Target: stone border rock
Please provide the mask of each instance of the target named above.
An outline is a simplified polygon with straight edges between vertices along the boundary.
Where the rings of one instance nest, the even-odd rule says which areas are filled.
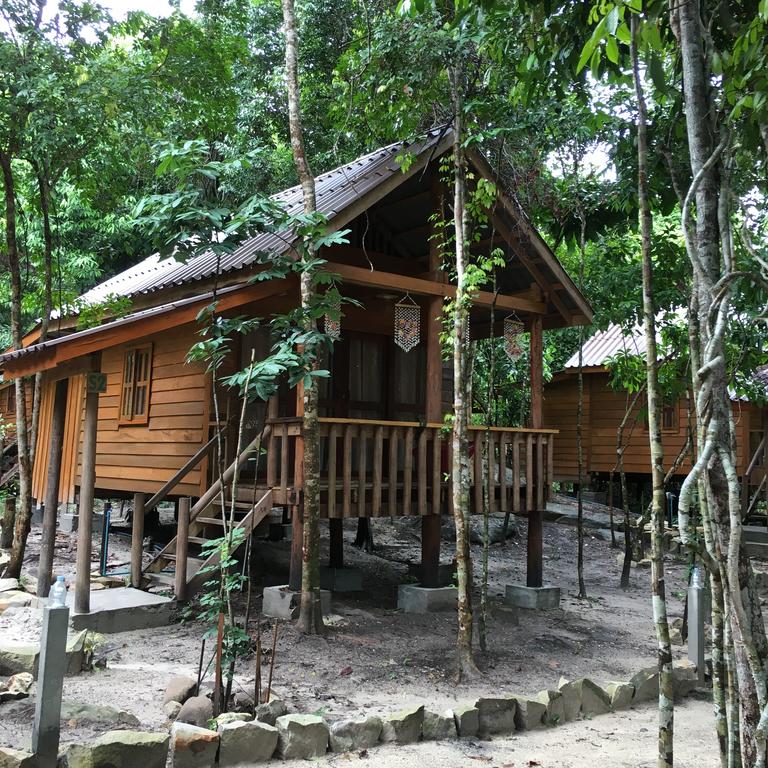
[[[365,716],[326,722],[320,715],[300,714],[276,714],[287,709],[279,698],[260,708],[264,711],[254,720],[242,714],[222,716],[217,724],[218,732],[176,722],[171,728],[170,743],[172,768],[232,768],[279,757],[311,759],[324,755],[328,749],[337,753],[367,750],[380,743],[408,744],[424,740],[439,740],[509,735],[617,711],[653,699],[658,688],[657,668],[645,668],[634,675],[629,682],[613,681],[600,685],[586,677],[572,681],[561,678],[556,689],[543,690],[533,696],[513,695],[482,698],[459,705],[444,713],[431,712],[422,705],[383,716]],[[163,755],[168,753],[169,737],[165,734],[113,730],[89,745],[67,745],[65,765],[74,768],[86,765],[104,750],[117,759],[114,765],[123,766],[121,750],[141,745],[146,752],[143,768],[165,764]],[[674,663],[673,674],[675,697],[680,700],[699,687],[696,667],[686,659]],[[34,756],[22,752],[0,749],[0,766],[35,766]]]

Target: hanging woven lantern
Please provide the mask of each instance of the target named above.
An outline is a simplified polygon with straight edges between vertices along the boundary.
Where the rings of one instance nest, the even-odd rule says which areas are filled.
[[[323,325],[325,334],[333,341],[339,340],[341,333],[340,304],[337,300],[333,305],[334,313],[335,317],[327,313],[323,316]]]
[[[420,343],[420,329],[421,307],[407,294],[395,304],[394,335],[394,340],[397,345],[406,352],[410,351]]]
[[[339,318],[334,318],[327,314],[324,317],[324,331],[327,336],[334,341],[339,340],[341,333],[341,323]]]
[[[504,339],[504,350],[508,357],[513,361],[518,359],[522,353],[522,348],[520,344],[520,337],[524,330],[524,324],[514,315],[510,315],[504,319],[503,337]]]

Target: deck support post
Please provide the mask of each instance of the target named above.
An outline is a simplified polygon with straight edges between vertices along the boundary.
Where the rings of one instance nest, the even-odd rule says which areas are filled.
[[[68,389],[68,379],[64,378],[55,382],[55,391],[51,426],[48,468],[44,500],[42,532],[37,583],[37,597],[47,597],[53,578],[53,564],[59,496],[60,473],[62,460]]]
[[[86,391],[81,468],[81,478],[78,514],[78,533],[76,567],[75,613],[90,613],[90,580],[92,545],[93,512],[98,416],[99,391]]]
[[[527,557],[527,587],[543,587],[543,510],[533,509],[528,511]]]
[[[130,582],[132,587],[136,589],[141,589],[143,540],[144,536],[145,500],[145,493],[134,493],[131,538],[131,549]]]
[[[429,299],[426,306],[426,371],[425,414],[427,422],[442,422],[442,389],[443,367],[440,333],[442,329],[443,297],[437,296]],[[421,539],[422,548],[421,559],[421,585],[425,587],[439,587],[439,573],[441,534],[441,515],[425,514],[425,510],[418,510],[422,516]],[[429,241],[429,269],[436,279],[446,279],[441,270],[441,257],[438,237],[431,237]],[[441,206],[440,185],[439,176],[435,174],[432,179],[431,192],[432,207],[436,213]],[[433,450],[439,450],[437,441],[432,441]],[[440,489],[432,488],[432,494],[440,493]],[[433,235],[437,227],[433,223]]]
[[[302,511],[300,505],[294,505],[291,510],[291,548],[289,578],[289,589],[293,591],[301,591],[302,581],[302,559],[303,537],[303,526]]]
[[[178,518],[175,559],[175,586],[174,591],[177,602],[185,602],[187,597],[187,576],[190,512],[190,497],[181,497],[178,504]]]
[[[543,587],[543,509],[539,509],[539,500],[545,496],[537,491],[540,482],[544,481],[542,467],[534,460],[531,476],[534,484],[534,492],[528,496],[533,500],[533,506],[528,512],[527,557],[527,587]],[[531,322],[530,333],[530,384],[531,388],[530,419],[531,429],[541,429],[543,424],[543,333],[541,316],[534,316]]]
[[[340,569],[344,567],[343,537],[343,520],[340,518],[332,518],[328,520],[330,545],[329,556],[329,568],[336,569]]]

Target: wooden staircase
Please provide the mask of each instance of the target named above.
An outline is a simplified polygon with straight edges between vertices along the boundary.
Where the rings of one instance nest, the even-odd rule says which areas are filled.
[[[261,436],[252,442],[222,474],[190,509],[188,500],[180,505],[176,536],[156,555],[143,571],[144,581],[150,585],[160,585],[173,588],[178,599],[188,599],[200,589],[205,581],[212,578],[211,569],[218,564],[220,556],[219,550],[204,550],[207,543],[222,537],[231,520],[233,528],[243,530],[242,542],[246,541],[248,537],[270,514],[273,504],[273,493],[272,489],[258,490],[256,497],[252,488],[243,489],[233,501],[231,484],[235,475],[250,457],[260,450],[263,440],[269,433],[268,427]],[[143,514],[157,505],[194,465],[190,460],[173,482],[169,483],[147,503]],[[180,569],[185,573],[183,579],[177,576]]]

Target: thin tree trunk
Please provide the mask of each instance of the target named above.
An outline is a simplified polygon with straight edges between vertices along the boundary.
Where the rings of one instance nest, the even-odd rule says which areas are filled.
[[[318,391],[315,377],[310,377],[303,389],[303,512],[302,587],[299,629],[308,634],[322,633],[324,627],[321,608],[319,568],[319,458]],[[285,44],[285,54],[290,136],[294,162],[302,189],[305,214],[312,214],[317,210],[314,178],[305,153],[300,105],[300,92],[298,78],[298,47],[294,4],[294,0],[282,0]],[[304,328],[310,335],[316,331],[316,322],[311,316],[310,311],[314,302],[315,291],[312,271],[305,269],[301,271],[300,286]],[[301,256],[305,263],[314,258],[314,248],[312,242],[306,242]]]
[[[8,577],[18,578],[21,574],[24,556],[24,551],[31,520],[31,472],[26,394],[26,381],[18,377],[15,381],[16,401],[16,433],[19,470],[19,493],[14,530],[14,540],[11,552],[11,557],[5,572]],[[11,328],[13,349],[20,349],[22,345],[23,330],[22,325],[22,308],[21,269],[16,230],[16,207],[14,178],[10,155],[0,150],[0,165],[3,175],[5,206],[6,247],[8,258],[11,288]]]
[[[576,432],[577,444],[578,480],[577,509],[577,563],[578,595],[579,599],[587,599],[587,593],[584,578],[584,547],[583,486],[585,481],[584,464],[583,437],[584,388],[583,369],[583,351],[584,337],[583,326],[579,326],[578,376],[578,395]],[[579,288],[583,291],[586,220],[583,210],[579,210],[580,222],[580,235],[579,246],[580,250],[579,273]]]
[[[44,304],[40,324],[40,332],[39,341],[43,343],[47,338],[52,308],[52,279],[53,243],[50,216],[50,190],[48,182],[38,163],[33,163],[38,184],[43,227],[44,255],[43,275],[44,283]],[[34,378],[31,421],[30,422],[30,466],[34,468],[36,453],[42,395],[42,372],[38,372]]]
[[[456,534],[457,583],[458,591],[458,631],[457,636],[458,658],[458,677],[471,676],[477,672],[472,646],[472,629],[473,619],[471,603],[472,573],[468,534],[469,528],[470,480],[468,446],[468,430],[470,398],[469,341],[469,297],[466,292],[468,214],[465,203],[466,185],[463,139],[463,78],[459,64],[449,66],[449,75],[454,121],[453,149],[455,252],[457,283],[453,323],[454,418],[452,436],[452,497]],[[474,482],[481,483],[483,478],[476,477]]]
[[[665,592],[664,559],[665,508],[663,450],[660,425],[661,401],[658,377],[651,244],[652,223],[647,180],[647,110],[640,72],[637,47],[638,25],[637,15],[632,14],[631,52],[633,76],[638,112],[637,152],[638,156],[638,194],[642,250],[643,299],[648,405],[648,420],[653,488],[652,515],[652,602],[658,647],[659,699],[658,767],[669,768],[673,765],[674,719],[674,701],[671,651]]]

